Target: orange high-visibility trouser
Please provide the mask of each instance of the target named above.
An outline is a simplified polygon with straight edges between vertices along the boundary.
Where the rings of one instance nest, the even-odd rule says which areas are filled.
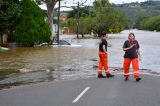
[[[108,70],[108,55],[107,54],[103,52],[99,52],[99,61],[100,59],[98,69],[98,74],[102,74],[102,70],[104,66],[105,72],[106,74],[110,74]]]
[[[130,63],[132,62],[133,71],[134,75],[134,78],[138,78],[140,76],[139,73],[139,67],[138,58],[132,58],[134,59],[128,58],[124,58],[124,65],[123,63],[124,71],[124,75],[125,77],[129,77],[129,71]]]

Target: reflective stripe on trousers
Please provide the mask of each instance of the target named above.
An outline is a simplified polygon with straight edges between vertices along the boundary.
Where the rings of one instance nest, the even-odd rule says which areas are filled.
[[[124,65],[123,63],[124,71],[124,76],[127,77],[129,76],[129,72],[130,64],[132,61],[132,65],[134,74],[134,78],[138,78],[140,76],[139,73],[139,65],[138,58],[132,58],[134,59],[128,58],[124,58]]]
[[[106,74],[110,74],[108,70],[108,55],[107,54],[103,52],[99,52],[99,62],[98,71],[99,69],[98,74],[102,74],[102,69],[104,68]]]

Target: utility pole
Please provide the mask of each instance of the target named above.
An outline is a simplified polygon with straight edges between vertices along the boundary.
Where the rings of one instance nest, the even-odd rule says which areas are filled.
[[[58,13],[58,25],[57,38],[57,42],[59,45],[59,41],[60,31],[60,0],[59,0]]]
[[[79,17],[80,19],[79,12],[79,2],[78,0],[77,12],[77,38],[79,38]]]

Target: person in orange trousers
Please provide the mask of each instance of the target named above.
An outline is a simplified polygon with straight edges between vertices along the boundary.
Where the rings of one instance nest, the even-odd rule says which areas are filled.
[[[134,33],[130,33],[128,37],[128,40],[126,40],[123,46],[123,50],[125,51],[124,58],[124,62],[123,66],[124,70],[124,76],[126,81],[129,80],[129,71],[131,62],[132,62],[132,66],[134,75],[134,79],[135,78],[137,82],[141,80],[139,71],[139,60],[142,61],[141,60],[140,49],[138,48],[140,48],[139,44],[137,40],[135,40],[135,35]],[[138,61],[138,57],[139,59]]]
[[[102,32],[103,37],[100,42],[99,45],[99,59],[98,74],[98,78],[105,78],[108,77],[106,78],[113,77],[115,76],[111,74],[108,70],[108,60],[107,47],[108,43],[107,42],[108,35],[107,32],[103,31],[105,32]],[[107,76],[103,76],[102,74],[102,71],[103,67],[104,67],[106,75]]]

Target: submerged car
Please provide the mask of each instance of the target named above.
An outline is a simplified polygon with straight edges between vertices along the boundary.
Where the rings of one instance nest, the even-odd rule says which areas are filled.
[[[59,40],[59,45],[70,45],[72,44],[64,40]]]
[[[2,47],[0,46],[0,51],[7,51],[11,49],[4,47]]]
[[[59,44],[57,43],[55,43],[51,46],[70,46],[72,47],[77,46],[75,47],[80,46],[82,45],[79,45],[70,43],[65,40],[59,40]]]
[[[51,47],[52,46],[82,46],[80,45],[70,43],[65,40],[59,40],[59,44],[57,43],[52,43]],[[45,46],[49,44],[47,43],[44,43],[40,44],[40,46]]]

